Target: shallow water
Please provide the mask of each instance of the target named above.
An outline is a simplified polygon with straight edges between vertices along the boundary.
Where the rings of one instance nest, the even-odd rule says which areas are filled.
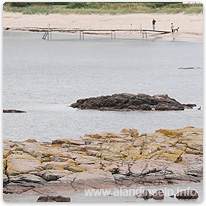
[[[119,189],[118,188],[119,192],[118,194],[117,189],[114,189],[117,191],[111,190],[111,192],[112,196],[106,195],[94,196],[86,196],[84,191],[74,192],[57,193],[59,192],[58,191],[54,194],[52,195],[62,195],[71,198],[71,202],[77,202],[81,203],[92,202],[92,203],[99,202],[97,203],[106,202],[112,203],[123,202],[140,202],[138,203],[153,202],[157,203],[164,202],[174,202],[178,203],[182,202],[187,203],[194,203],[201,202],[203,199],[203,184],[201,183],[189,183],[187,184],[168,185],[158,186],[145,186],[141,188],[140,187],[136,187],[124,188]],[[9,202],[36,202],[40,195],[36,194],[37,195],[21,194],[8,194],[3,196],[4,201]],[[164,192],[165,196],[164,200],[156,200],[152,199],[146,200],[138,198],[135,198],[133,194],[133,191],[138,193],[134,193],[138,195],[139,191],[143,191],[146,189],[152,194],[158,190],[160,190],[160,189]],[[170,195],[174,195],[178,193],[180,191],[185,190],[187,189],[193,189],[197,191],[199,196],[198,199],[194,200],[177,200],[179,199],[169,197]],[[125,189],[133,189],[135,190],[130,190],[131,192],[129,193],[125,192]],[[110,190],[108,190],[108,194],[110,194]],[[117,195],[119,194],[123,194],[122,196]],[[120,192],[121,189],[122,192]]]
[[[5,31],[3,42],[3,109],[23,109],[28,113],[18,114],[3,114],[3,138],[14,140],[22,140],[33,138],[43,142],[58,138],[73,138],[81,136],[88,132],[97,132],[101,131],[118,132],[123,128],[136,128],[140,132],[153,132],[158,129],[163,128],[173,129],[188,126],[203,127],[203,115],[202,110],[197,110],[197,107],[192,110],[178,111],[137,111],[129,112],[82,110],[70,108],[70,104],[81,98],[127,92],[135,94],[144,93],[152,95],[159,94],[167,94],[182,103],[196,103],[198,107],[203,105],[203,69],[186,70],[177,68],[184,67],[203,67],[203,43],[185,42],[142,40],[98,38],[79,40],[76,35],[55,34],[50,42],[42,40],[42,33],[16,32]]]

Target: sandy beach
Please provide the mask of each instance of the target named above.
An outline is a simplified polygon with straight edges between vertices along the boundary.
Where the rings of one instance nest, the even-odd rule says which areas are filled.
[[[115,15],[98,15],[94,14],[90,15],[83,15],[71,14],[67,15],[59,14],[51,14],[47,15],[37,14],[30,15],[19,13],[5,12],[4,10],[3,15],[3,28],[6,30],[29,30],[34,28],[39,29],[47,28],[49,23],[51,28],[62,29],[127,29],[152,29],[152,19],[155,18],[156,22],[156,30],[171,31],[170,25],[172,21],[175,28],[179,27],[178,33],[175,33],[175,39],[182,39],[193,40],[191,39],[202,41],[203,39],[203,14],[185,14],[181,13],[175,14],[137,14]],[[167,35],[161,35],[161,37],[165,37]],[[171,34],[168,35],[171,36]]]

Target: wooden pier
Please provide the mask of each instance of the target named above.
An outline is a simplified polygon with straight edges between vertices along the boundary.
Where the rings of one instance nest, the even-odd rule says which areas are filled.
[[[46,40],[46,39],[48,40],[52,38],[51,33],[54,32],[63,32],[74,33],[79,32],[79,37],[80,39],[84,39],[85,34],[94,34],[94,32],[106,32],[110,34],[111,35],[111,39],[115,39],[116,37],[116,33],[119,32],[140,32],[140,35],[142,35],[142,38],[147,38],[147,36],[148,32],[162,34],[167,34],[172,32],[170,31],[153,30],[143,29],[65,29],[67,30],[61,29],[52,29],[48,28],[48,29],[43,32],[45,32],[42,38],[42,39]],[[106,33],[102,33],[104,34]]]

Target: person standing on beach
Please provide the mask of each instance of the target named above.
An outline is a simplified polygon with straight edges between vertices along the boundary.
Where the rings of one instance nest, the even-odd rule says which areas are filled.
[[[153,30],[155,30],[155,25],[156,21],[153,17],[152,26],[153,24]]]
[[[175,24],[171,23],[171,28],[173,34],[174,32],[174,25]]]

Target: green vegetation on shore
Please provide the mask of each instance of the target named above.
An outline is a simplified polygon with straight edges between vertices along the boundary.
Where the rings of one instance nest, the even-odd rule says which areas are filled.
[[[52,13],[71,14],[71,13],[78,14],[113,14],[111,15],[120,14],[145,13],[183,13],[187,14],[194,13],[203,13],[203,4],[184,4],[181,2],[150,2],[146,3],[140,2],[125,2],[121,3],[115,2],[5,2],[4,5],[4,11],[15,12],[20,12],[24,14],[48,14]]]

